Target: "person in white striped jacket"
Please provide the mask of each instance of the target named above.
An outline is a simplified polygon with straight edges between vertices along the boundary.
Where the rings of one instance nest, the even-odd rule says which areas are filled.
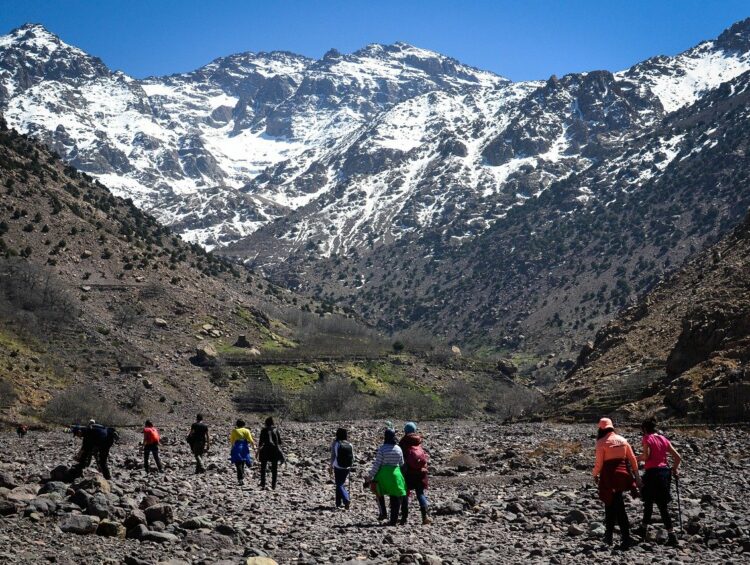
[[[401,470],[404,460],[403,452],[397,443],[395,429],[386,429],[384,435],[384,443],[378,450],[366,481],[367,486],[371,482],[375,483],[375,492],[379,497],[390,496],[390,516],[389,525],[397,525],[399,516],[402,511],[406,494],[406,484]],[[384,501],[381,507],[381,515],[385,514]]]

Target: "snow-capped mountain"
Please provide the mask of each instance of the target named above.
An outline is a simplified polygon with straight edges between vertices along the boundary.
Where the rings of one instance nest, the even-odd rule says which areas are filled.
[[[582,304],[605,292],[586,283],[564,308],[577,308],[575,329],[600,323],[628,294],[644,288],[642,263],[630,264],[634,249],[641,249],[654,275],[727,227],[738,211],[712,199],[727,186],[674,192],[702,196],[699,234],[690,228],[683,202],[659,211],[664,217],[638,211],[632,230],[642,230],[623,260],[602,254],[610,239],[579,250],[581,257],[572,257],[569,250],[588,240],[592,209],[603,218],[626,202],[635,210],[654,193],[667,194],[667,180],[717,152],[728,137],[743,140],[737,115],[705,107],[709,102],[725,109],[743,98],[750,64],[750,20],[745,19],[711,40],[677,55],[655,57],[619,72],[595,71],[517,83],[408,44],[370,45],[349,55],[330,50],[320,61],[284,52],[239,54],[221,58],[191,73],[137,80],[106,68],[102,62],[65,43],[39,25],[26,25],[0,38],[0,109],[11,126],[42,139],[70,162],[95,176],[119,195],[128,196],[188,239],[239,257],[288,284],[317,293],[321,298],[346,302],[373,320],[392,327],[422,325],[450,337],[482,334],[506,343],[503,332],[548,335],[538,328],[560,326],[541,317],[568,310],[535,299],[583,272],[625,279],[600,310]],[[671,233],[655,250],[644,244],[652,230]],[[567,226],[559,239],[571,241],[560,249],[553,235],[558,226]],[[746,202],[744,184],[735,190],[737,204]],[[566,265],[553,267],[552,248]],[[538,271],[538,257],[546,257],[547,272]],[[704,165],[700,175],[713,174],[712,164]],[[619,226],[605,237],[617,240]],[[493,271],[496,260],[504,272]]]

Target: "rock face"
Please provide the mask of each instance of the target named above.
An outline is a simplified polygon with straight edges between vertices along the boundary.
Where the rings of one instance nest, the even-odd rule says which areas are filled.
[[[630,416],[658,413],[664,415],[723,421],[744,421],[750,414],[750,291],[746,273],[750,258],[750,215],[734,232],[693,259],[679,272],[659,286],[597,334],[596,340],[582,351],[576,367],[554,391],[551,400],[554,410],[589,416],[594,413],[625,412]],[[602,396],[603,388],[611,392]]]
[[[360,488],[363,469],[367,468],[380,441],[381,422],[346,423],[361,464],[351,482],[352,505],[348,511],[334,509],[334,487],[325,470],[331,433],[326,425],[285,423],[282,430],[289,463],[281,468],[276,491],[256,489],[257,476],[249,472],[244,488],[239,488],[224,448],[207,456],[207,473],[196,475],[191,455],[185,445],[165,443],[161,455],[169,470],[158,476],[146,476],[141,469],[126,469],[122,464],[139,438],[131,433],[112,449],[112,493],[102,493],[112,505],[112,517],[103,519],[79,513],[70,498],[47,492],[31,500],[11,504],[17,511],[0,516],[0,561],[35,563],[41,558],[60,563],[249,563],[412,563],[417,564],[532,563],[541,562],[590,564],[622,560],[623,553],[602,544],[604,511],[590,477],[593,455],[595,422],[586,425],[530,424],[503,425],[487,422],[419,422],[431,458],[429,498],[433,524],[423,526],[413,496],[407,526],[390,527],[379,521],[373,494]],[[653,538],[628,551],[627,563],[679,562],[740,563],[747,548],[749,521],[741,495],[750,488],[747,458],[741,456],[750,438],[744,428],[666,431],[683,458],[680,486],[684,528],[678,549],[665,546],[664,530],[658,522],[650,530]],[[73,455],[68,436],[56,432],[38,434],[35,440],[41,451],[29,453],[22,444],[8,441],[0,453],[0,468],[22,478],[43,473],[51,453]],[[642,508],[640,501],[626,498],[626,508],[632,524],[637,524]],[[627,427],[621,431],[634,447],[639,445],[639,435]],[[208,421],[213,433],[225,434],[224,423]],[[733,472],[704,478],[717,468],[731,468]],[[0,510],[8,506],[6,493],[0,489]],[[55,504],[44,512],[41,503]],[[134,510],[142,501],[147,510]],[[257,433],[259,421],[249,425]],[[92,468],[86,477],[97,477]],[[459,465],[470,458],[472,465]]]

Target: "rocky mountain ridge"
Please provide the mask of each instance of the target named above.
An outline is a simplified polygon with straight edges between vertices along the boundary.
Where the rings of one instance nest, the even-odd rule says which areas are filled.
[[[372,45],[346,56],[333,50],[317,61],[287,53],[242,54],[219,59],[192,73],[134,81],[121,73],[97,73],[93,59],[77,79],[66,72],[76,65],[53,64],[67,70],[46,81],[40,61],[80,56],[39,26],[26,26],[1,39],[0,80],[6,87],[0,100],[11,125],[41,138],[67,159],[97,176],[119,194],[126,194],[186,237],[247,261],[283,284],[354,310],[389,329],[424,328],[448,339],[494,346],[566,352],[636,294],[655,283],[660,273],[738,221],[745,194],[725,186],[737,203],[727,207],[708,188],[698,236],[686,221],[672,221],[688,206],[658,207],[664,216],[637,208],[638,194],[655,184],[667,188],[666,176],[704,161],[693,144],[703,136],[712,145],[724,140],[731,122],[690,121],[702,102],[718,95],[740,101],[743,73],[750,69],[750,21],[745,20],[706,42],[673,57],[655,57],[618,73],[598,71],[517,84],[408,44]],[[585,222],[625,200],[649,217],[632,228],[640,241],[654,235],[660,245],[630,245],[625,259],[611,246],[603,257],[601,244],[578,245],[592,238]],[[583,254],[573,272],[590,280],[568,298],[544,295],[569,287],[571,248]],[[18,66],[32,77],[19,86]],[[599,305],[586,306],[592,295]],[[689,136],[678,124],[690,125]]]

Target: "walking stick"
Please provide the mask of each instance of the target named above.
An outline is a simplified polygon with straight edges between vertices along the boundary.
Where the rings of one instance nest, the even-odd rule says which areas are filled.
[[[683,531],[683,527],[681,509],[680,487],[679,486],[679,477],[675,475],[675,482],[677,495],[678,507],[678,512],[680,531]]]

